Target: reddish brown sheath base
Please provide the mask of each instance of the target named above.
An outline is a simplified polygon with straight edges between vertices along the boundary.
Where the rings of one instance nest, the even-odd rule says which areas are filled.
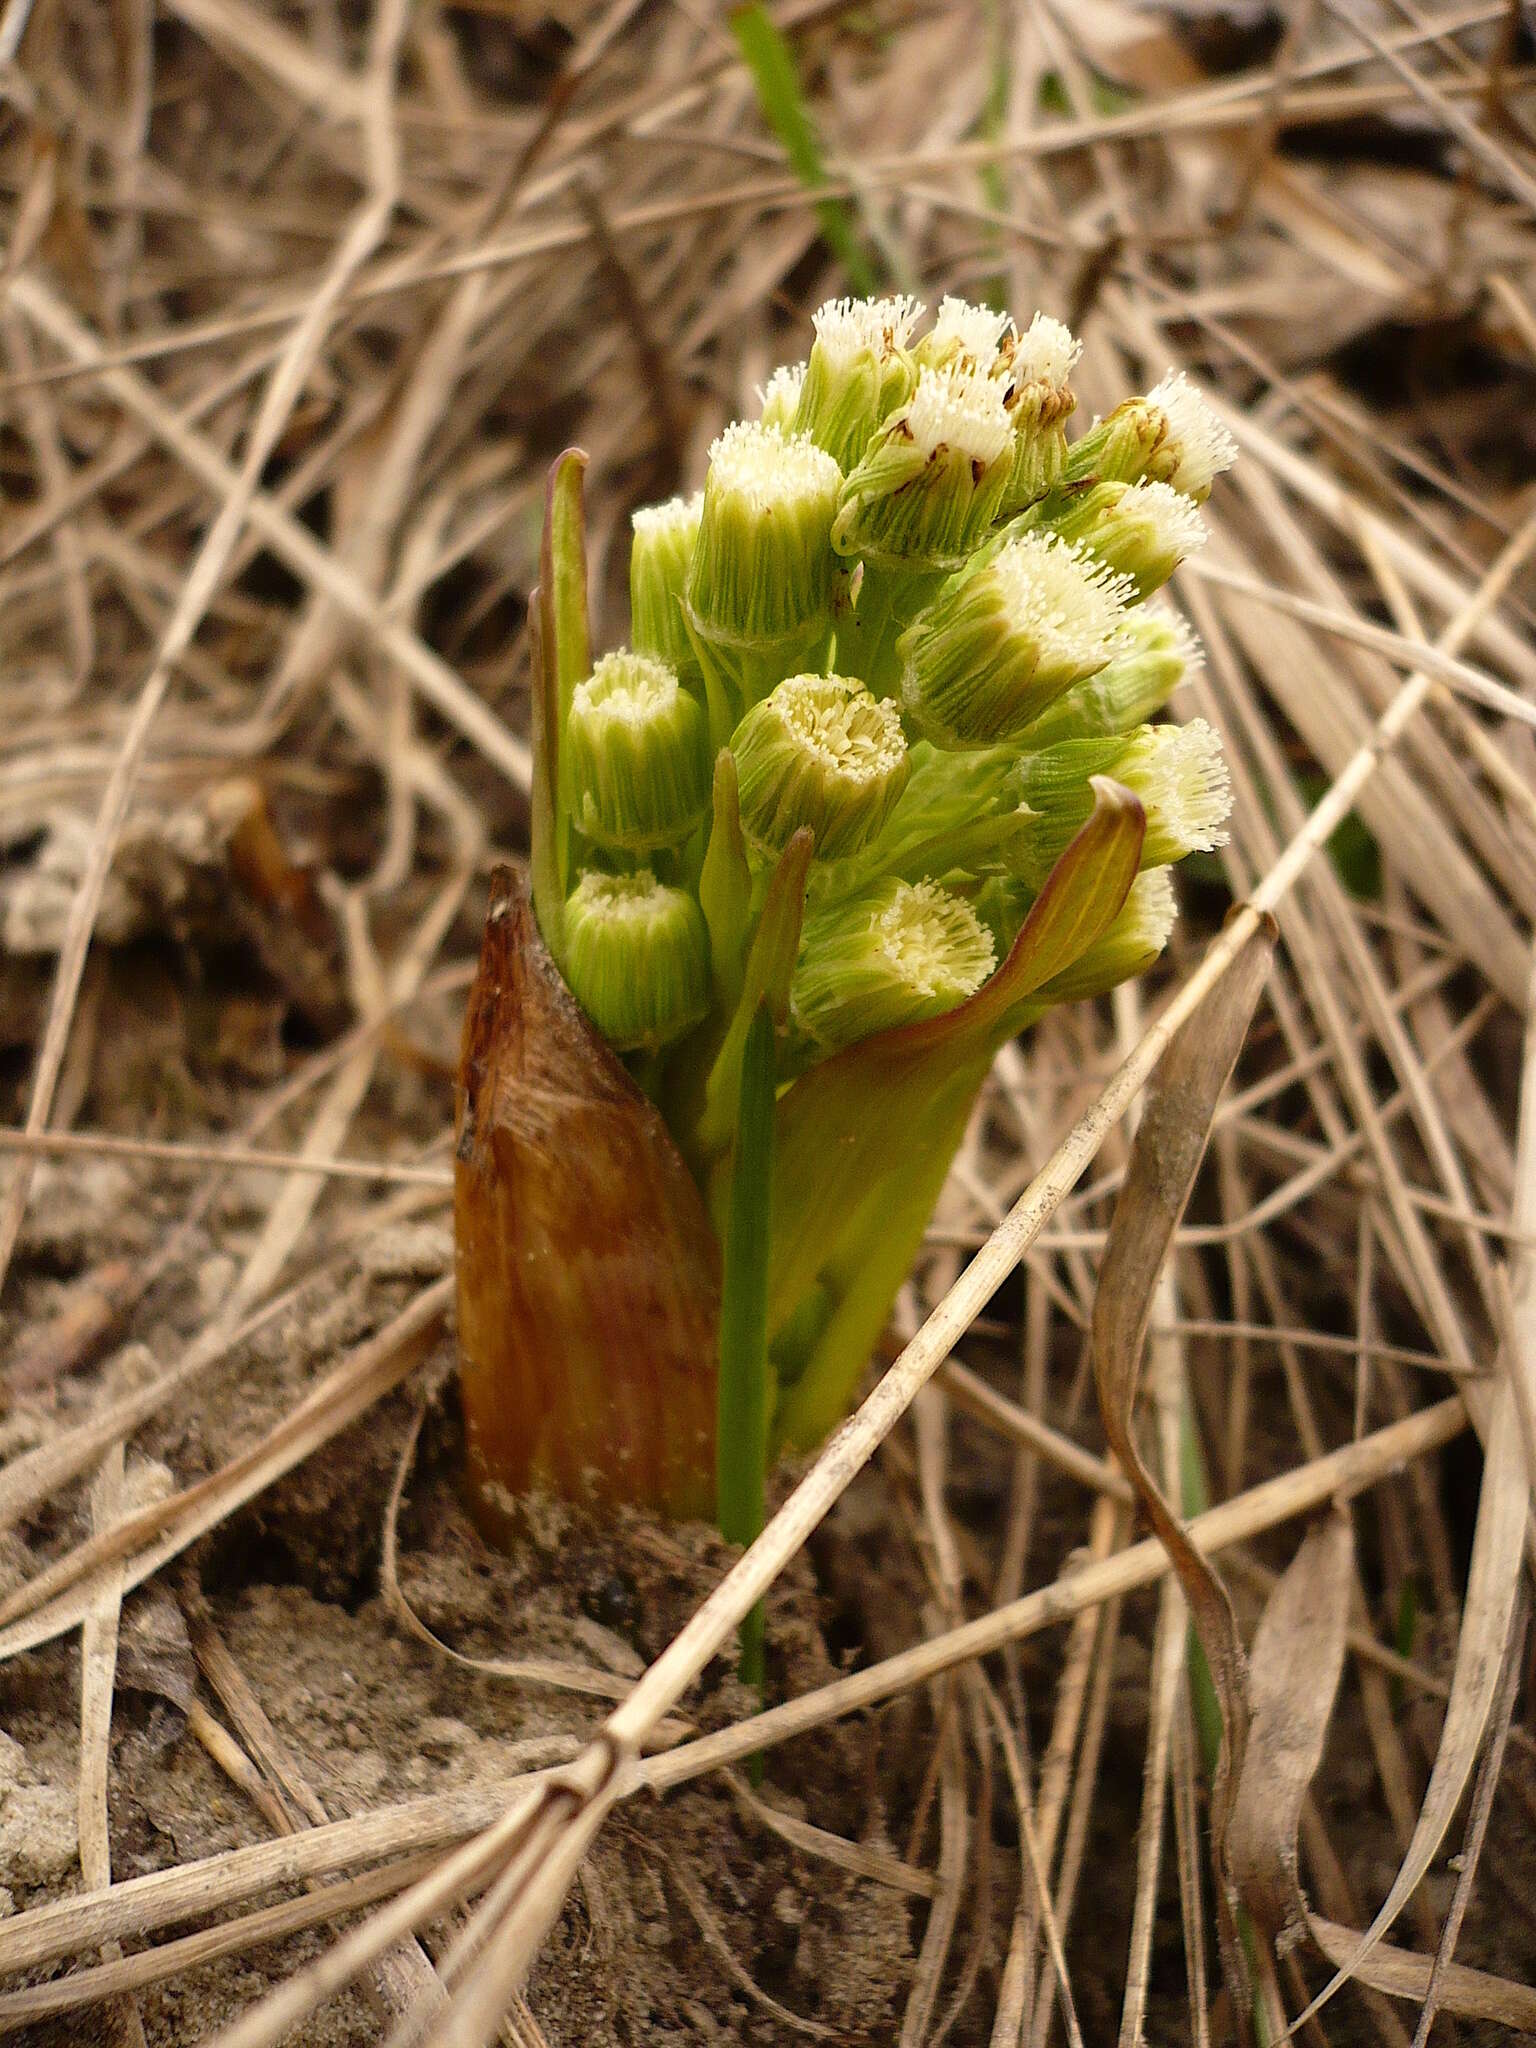
[[[516,1497],[536,1485],[570,1498],[640,1504],[677,1519],[713,1514],[719,1251],[699,1193],[661,1118],[577,1006],[544,945],[522,880],[503,867],[494,872],[478,970],[467,1007],[457,1094],[455,1182],[456,1269],[461,1382],[474,1510],[486,1535],[504,1541],[514,1528]]]

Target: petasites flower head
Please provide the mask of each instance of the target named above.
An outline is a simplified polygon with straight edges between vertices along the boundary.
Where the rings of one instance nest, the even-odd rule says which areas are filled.
[[[759,418],[761,424],[777,428],[784,433],[792,433],[808,367],[803,361],[795,364],[778,366],[771,374],[766,385],[759,390],[760,405]]]
[[[682,844],[702,821],[709,804],[710,776],[705,711],[683,687],[673,667],[653,656],[621,651],[599,658],[591,675],[573,691],[561,752],[562,800],[576,829],[602,848],[637,854]]]
[[[1013,437],[1002,384],[982,373],[954,367],[938,369],[923,367],[909,400],[888,419],[843,487],[832,539],[840,555],[860,555],[879,566],[920,571],[948,571],[959,567],[993,522],[1011,470]]]
[[[1105,993],[1148,969],[1165,949],[1177,917],[1178,909],[1171,869],[1161,865],[1138,874],[1119,913],[1107,931],[1065,971],[1045,984],[1040,995],[1050,1003],[1084,1000]]]
[[[1195,636],[1182,618],[1169,612],[1149,612],[1137,607],[1127,613],[1120,649],[1096,676],[1064,693],[1033,722],[1023,736],[1023,744],[1034,750],[1068,739],[1091,739],[1127,733],[1165,708],[1175,691],[1201,668],[1203,657]]]
[[[1102,482],[1071,495],[1062,511],[1051,519],[1053,531],[1076,542],[1131,579],[1142,598],[1161,587],[1184,559],[1204,545],[1207,538],[1206,526],[1194,499],[1165,482],[1145,481],[1137,483]]]
[[[1010,848],[1010,866],[1037,887],[1093,807],[1091,777],[1108,776],[1134,793],[1144,809],[1146,822],[1140,865],[1145,869],[1169,865],[1194,852],[1212,850],[1226,843],[1225,822],[1231,807],[1230,782],[1217,734],[1203,718],[1185,724],[1144,725],[1125,735],[1099,740],[1068,740],[1021,758],[1012,787],[1019,796],[1019,835]]]
[[[815,334],[793,423],[848,470],[857,463],[883,420],[911,394],[917,370],[907,342],[923,308],[905,294],[873,299],[844,298],[825,302],[812,317]]]
[[[1017,339],[1009,315],[948,295],[941,302],[932,328],[914,345],[913,354],[918,365],[938,369],[952,368],[993,377],[1005,372]]]
[[[565,903],[565,978],[594,1025],[615,1049],[655,1051],[680,1037],[704,1018],[709,1002],[708,933],[699,903],[686,891],[662,884],[650,869],[619,875],[590,871],[583,874]]]
[[[1133,482],[1145,479],[1165,483],[1200,504],[1208,497],[1216,477],[1231,466],[1237,455],[1237,444],[1194,384],[1181,373],[1170,372],[1146,395],[1131,398],[1093,426],[1071,450],[1066,472],[1068,479]]]
[[[697,539],[685,593],[691,621],[702,639],[729,648],[759,648],[799,639],[826,616],[833,564],[829,541],[842,479],[836,462],[807,437],[757,422],[735,422],[712,443]]]
[[[1063,474],[1068,459],[1064,425],[1077,404],[1068,379],[1081,353],[1081,344],[1063,323],[1043,313],[1037,313],[1026,330],[1015,338],[1007,353],[1008,410],[1014,430],[1013,466],[1000,506],[1001,517],[1010,517],[1038,501],[1053,489]]]
[[[788,678],[746,713],[731,742],[737,768],[741,825],[751,848],[761,859],[779,854],[802,826],[813,830],[817,857],[826,861],[854,853],[878,833],[907,783],[907,746],[895,705],[876,699],[857,679],[806,674]]]
[[[1130,583],[1076,547],[1044,532],[1030,532],[1004,541],[978,567],[951,578],[896,642],[901,665],[900,702],[909,722],[937,747],[958,748],[989,746],[1021,734],[1062,693],[1103,668],[1121,645],[1126,605],[1133,593]]]
[[[818,1048],[832,1050],[882,1031],[944,1014],[973,994],[992,974],[997,960],[992,937],[966,901],[930,881],[911,882],[888,878],[807,917],[789,1001],[796,1031]]]
[[[675,497],[663,503],[637,509],[632,516],[632,546],[630,564],[631,639],[634,648],[668,662],[681,676],[692,677],[697,662],[688,635],[682,607],[688,572],[696,545],[703,505],[702,491],[687,498]]]

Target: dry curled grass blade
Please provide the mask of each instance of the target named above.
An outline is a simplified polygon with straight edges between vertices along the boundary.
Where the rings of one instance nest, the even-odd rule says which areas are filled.
[[[1220,1850],[1234,1888],[1268,1941],[1306,1923],[1297,1873],[1297,1834],[1302,1803],[1320,1762],[1344,1660],[1353,1570],[1353,1536],[1347,1515],[1334,1511],[1309,1532],[1268,1601],[1252,1644],[1249,1659],[1249,1743]]]

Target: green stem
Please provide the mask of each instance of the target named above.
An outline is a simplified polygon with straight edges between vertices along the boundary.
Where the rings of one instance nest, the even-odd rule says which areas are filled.
[[[739,1113],[724,1254],[720,1326],[717,1444],[717,1502],[720,1528],[727,1540],[747,1546],[763,1529],[770,1397],[767,1316],[775,1089],[773,1021],[767,1002],[759,1003],[748,1031],[741,1063]],[[740,1675],[761,1692],[764,1680],[764,1612],[760,1603],[742,1625]]]

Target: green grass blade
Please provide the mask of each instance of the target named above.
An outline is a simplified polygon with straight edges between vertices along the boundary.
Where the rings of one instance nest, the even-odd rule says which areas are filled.
[[[810,192],[826,187],[828,180],[818,138],[802,93],[792,55],[764,7],[756,0],[732,10],[731,23],[741,54],[752,78],[763,115],[782,144],[795,175]],[[817,202],[816,210],[822,236],[842,264],[854,293],[872,297],[879,287],[872,264],[859,241],[846,210],[838,200],[829,197]]]
[[[767,1310],[775,1088],[775,1049],[772,1017],[766,1002],[759,1004],[748,1031],[740,1070],[740,1106],[723,1266],[718,1387],[717,1498],[720,1527],[727,1540],[748,1545],[763,1527],[770,1393],[767,1347]],[[760,1603],[742,1628],[741,1675],[760,1688],[764,1669],[763,1612]]]
[[[580,448],[567,448],[549,471],[541,546],[536,649],[543,668],[534,685],[543,689],[542,730],[536,730],[536,751],[546,766],[553,808],[552,851],[561,897],[571,881],[571,826],[559,803],[559,755],[572,693],[591,670],[583,480],[588,458]],[[559,958],[560,946],[546,929],[545,939]],[[535,848],[547,856],[550,847]]]

